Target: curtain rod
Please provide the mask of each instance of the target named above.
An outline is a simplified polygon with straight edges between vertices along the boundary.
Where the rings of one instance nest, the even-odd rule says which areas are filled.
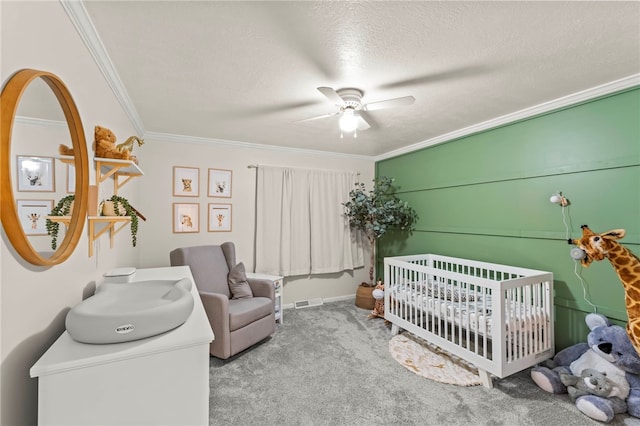
[[[343,172],[343,170],[327,169],[309,169],[301,167],[281,166],[270,166],[270,167],[291,168],[296,169],[313,170],[324,171],[339,172]],[[257,169],[261,166],[258,164],[250,164],[246,167],[249,168],[255,168]],[[354,172],[359,176],[360,176],[360,172]]]

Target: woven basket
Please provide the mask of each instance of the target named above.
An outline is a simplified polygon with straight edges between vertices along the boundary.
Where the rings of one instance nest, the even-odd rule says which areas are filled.
[[[367,285],[360,285],[357,289],[356,293],[356,297],[355,304],[357,307],[369,310],[373,309],[375,304],[375,300],[372,295],[373,289],[375,288]]]

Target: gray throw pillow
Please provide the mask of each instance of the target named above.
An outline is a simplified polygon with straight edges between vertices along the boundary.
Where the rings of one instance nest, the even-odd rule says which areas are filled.
[[[232,299],[238,299],[242,298],[253,297],[251,289],[247,281],[245,269],[244,265],[241,261],[229,271],[228,278],[228,283],[230,291],[232,295]]]

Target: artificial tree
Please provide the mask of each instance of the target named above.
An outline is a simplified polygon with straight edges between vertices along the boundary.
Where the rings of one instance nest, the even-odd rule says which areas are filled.
[[[349,192],[350,200],[343,204],[351,227],[361,231],[365,234],[370,244],[370,255],[369,286],[374,287],[375,242],[389,230],[396,229],[411,233],[414,229],[413,225],[417,221],[418,216],[414,209],[405,201],[400,200],[395,194],[392,178],[383,177],[373,179],[373,190],[367,191],[364,183],[356,183],[355,188]]]

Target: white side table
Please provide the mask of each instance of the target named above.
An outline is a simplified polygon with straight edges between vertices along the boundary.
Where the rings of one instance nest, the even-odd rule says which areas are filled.
[[[249,278],[263,279],[271,281],[273,283],[275,290],[275,314],[276,322],[283,325],[283,310],[282,306],[283,288],[283,276],[272,275],[257,273],[253,273],[247,272],[246,275]]]

